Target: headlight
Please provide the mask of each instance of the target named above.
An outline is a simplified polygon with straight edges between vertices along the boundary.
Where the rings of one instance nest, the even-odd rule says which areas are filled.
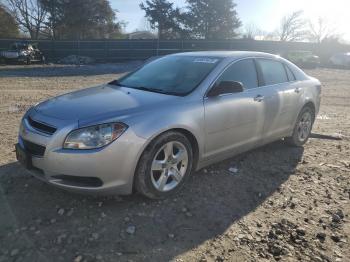
[[[115,140],[122,135],[127,128],[126,124],[120,123],[107,123],[109,124],[104,124],[83,128],[72,131],[66,138],[64,144],[64,148],[69,149],[94,149],[102,147],[109,144]]]

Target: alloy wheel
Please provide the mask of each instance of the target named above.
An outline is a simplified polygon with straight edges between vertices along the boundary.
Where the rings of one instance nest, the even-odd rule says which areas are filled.
[[[169,191],[175,188],[181,181],[185,175],[188,167],[189,156],[186,147],[181,143],[177,141],[168,142],[161,147],[156,154],[152,162],[151,171],[151,178],[153,185],[158,191],[165,192]]]
[[[308,111],[306,111],[301,117],[298,124],[297,131],[299,141],[303,142],[304,141],[307,139],[310,133],[312,126],[312,116],[310,112]]]

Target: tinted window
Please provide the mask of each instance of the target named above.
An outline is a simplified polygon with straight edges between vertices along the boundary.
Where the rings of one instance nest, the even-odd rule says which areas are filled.
[[[215,57],[176,56],[168,56],[156,60],[149,63],[118,81],[120,85],[132,88],[164,93],[183,95],[192,91],[211,71],[220,61],[220,59]]]
[[[291,81],[295,81],[296,80],[294,75],[290,69],[286,64],[285,66],[288,77],[288,80]]]
[[[257,73],[256,70],[254,61],[251,59],[247,59],[235,63],[228,68],[222,75],[219,79],[218,82],[225,81],[234,81],[241,82],[243,85],[245,89],[249,89],[258,87]]]
[[[270,85],[288,82],[287,74],[285,69],[282,63],[275,61],[266,59],[259,59],[258,61],[262,72],[265,84],[266,85]]]

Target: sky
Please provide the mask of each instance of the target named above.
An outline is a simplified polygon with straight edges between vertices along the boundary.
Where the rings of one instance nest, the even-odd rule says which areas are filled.
[[[260,29],[269,32],[274,31],[278,26],[280,21],[283,16],[297,10],[303,10],[305,18],[315,21],[320,17],[325,18],[331,26],[331,27],[336,29],[337,33],[342,34],[343,38],[350,42],[350,0],[270,0],[235,0],[238,15],[243,23],[244,24],[254,24]],[[131,32],[137,29],[142,29],[144,22],[144,12],[138,7],[142,0],[110,0],[112,7],[119,11],[118,15],[119,19],[127,22],[126,32]],[[179,7],[184,7],[185,3],[185,0],[169,0]]]

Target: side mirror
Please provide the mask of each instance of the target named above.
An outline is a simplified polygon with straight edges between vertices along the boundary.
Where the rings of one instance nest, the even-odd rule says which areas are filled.
[[[241,82],[233,81],[223,81],[213,87],[208,93],[207,96],[209,97],[213,97],[218,96],[222,94],[226,94],[243,92],[244,88],[242,83]]]

